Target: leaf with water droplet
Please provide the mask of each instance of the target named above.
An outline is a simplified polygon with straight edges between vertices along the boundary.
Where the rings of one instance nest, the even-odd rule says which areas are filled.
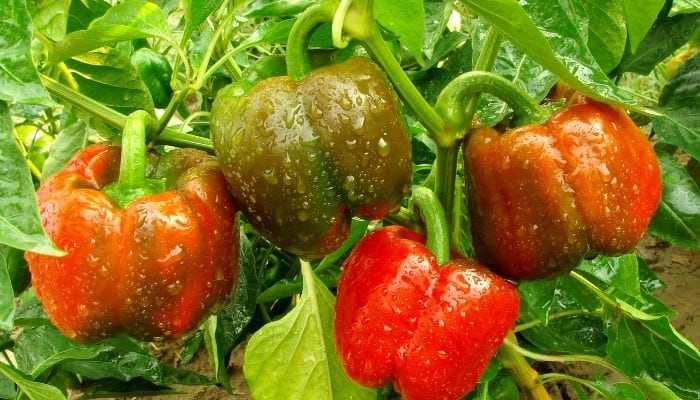
[[[302,261],[302,273],[304,286],[301,297],[295,308],[282,319],[266,324],[252,336],[246,349],[244,364],[244,375],[255,399],[306,398],[322,399],[329,398],[375,399],[376,392],[360,386],[350,380],[344,372],[336,353],[332,330],[333,324],[335,297],[315,275],[308,263]]]

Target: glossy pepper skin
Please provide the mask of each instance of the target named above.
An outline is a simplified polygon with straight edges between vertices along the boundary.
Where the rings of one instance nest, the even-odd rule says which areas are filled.
[[[473,243],[477,259],[502,276],[516,281],[551,277],[570,271],[581,259],[601,254],[612,255],[630,252],[641,238],[660,201],[661,185],[659,166],[653,149],[647,138],[623,110],[575,95],[570,106],[556,113],[544,125],[528,125],[515,128],[502,134],[488,127],[477,128],[464,148]]]
[[[347,374],[360,384],[370,387],[380,387],[393,381],[395,389],[407,400],[459,399],[473,389],[507,334],[513,327],[518,315],[519,297],[515,287],[477,263],[466,259],[453,259],[440,267],[419,234],[401,226],[389,226],[369,233],[358,243],[344,263],[339,282],[335,308],[334,332],[337,350]]]
[[[356,57],[344,62],[315,69],[300,82],[288,77],[273,77],[262,81],[246,92],[246,85],[233,84],[218,93],[212,109],[211,134],[215,150],[236,202],[248,221],[279,247],[308,258],[324,255],[338,248],[347,236],[351,217],[355,215],[367,219],[379,219],[398,206],[410,184],[411,170],[410,142],[396,96],[381,70],[367,58]]]
[[[218,164],[204,152],[192,149],[180,149],[165,153],[150,169],[150,178],[164,178],[167,191],[138,198],[122,209],[115,201],[99,190],[118,179],[121,146],[101,143],[89,146],[77,153],[64,170],[48,178],[37,191],[41,219],[47,233],[57,246],[68,253],[63,258],[30,253],[25,253],[36,292],[52,322],[68,337],[81,342],[94,342],[121,332],[143,340],[177,338],[197,327],[202,320],[227,300],[238,278],[238,233],[234,206]]]
[[[169,62],[165,56],[148,48],[141,48],[133,53],[131,57],[131,62],[134,66],[144,82],[150,93],[156,108],[165,108],[171,100],[173,92],[170,82],[172,78],[173,71]]]

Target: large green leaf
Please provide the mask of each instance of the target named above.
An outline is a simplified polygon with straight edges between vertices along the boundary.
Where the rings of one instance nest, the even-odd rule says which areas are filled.
[[[24,250],[53,255],[63,255],[62,251],[56,249],[44,233],[39,216],[32,179],[24,157],[15,143],[9,109],[5,102],[0,101],[0,159],[3,163],[0,163],[0,243]]]
[[[216,317],[216,324],[214,333],[205,337],[208,348],[211,352],[210,357],[214,357],[215,373],[219,381],[224,385],[229,385],[227,374],[227,356],[242,339],[243,332],[252,319],[257,307],[257,297],[260,292],[260,284],[257,277],[255,258],[250,240],[246,236],[243,229],[240,229],[240,270],[239,280],[232,299]]]
[[[63,0],[37,0],[29,3],[28,6],[32,19],[34,25],[34,29],[53,41],[59,41],[65,36],[67,27],[67,21],[69,14],[67,11],[70,3]]]
[[[378,0],[374,2],[374,14],[378,22],[398,37],[400,41],[410,52],[420,64],[424,63],[422,51],[425,31],[424,24],[424,19],[425,13],[422,0],[405,0],[401,1],[389,0]]]
[[[588,50],[587,42],[583,42],[579,34],[570,28],[575,21],[566,21],[566,17],[560,16],[557,11],[565,8],[563,3],[546,1],[526,2],[533,5],[528,11],[535,14],[531,17],[516,0],[494,0],[486,2],[475,0],[460,0],[492,26],[502,35],[527,55],[576,90],[592,98],[611,103],[631,105],[635,102],[629,93],[615,85],[599,67]],[[538,26],[535,21],[543,25]]]
[[[302,272],[304,279],[304,289],[296,306],[283,318],[265,325],[253,335],[247,345],[244,362],[244,374],[253,396],[258,400],[287,398],[302,399],[376,399],[376,393],[353,382],[344,373],[335,349],[333,334],[333,311],[335,300],[332,294],[316,277],[309,264],[302,262]]]
[[[71,71],[81,93],[126,115],[138,109],[142,109],[152,113],[154,109],[153,100],[145,84],[128,58],[114,48],[104,47],[82,55],[76,56],[64,62]]]
[[[23,392],[25,396],[31,400],[65,400],[66,396],[56,387],[46,384],[32,381],[29,377],[15,369],[0,362],[0,373],[12,380]]]
[[[49,106],[55,105],[44,88],[41,84],[31,56],[32,26],[31,20],[24,0],[9,0],[9,4],[5,3],[0,21],[0,77],[0,102],[35,104]],[[0,119],[4,117],[0,112]]]
[[[659,100],[659,105],[664,115],[653,120],[654,131],[660,141],[678,146],[684,150],[694,158],[700,161],[700,54],[697,54],[680,67],[662,91]]]
[[[220,7],[224,0],[183,0],[183,5],[186,23],[183,35],[185,37],[190,37],[195,28],[207,19],[211,13]]]
[[[655,67],[687,42],[700,23],[700,12],[676,15],[672,17],[668,17],[657,19],[652,28],[644,38],[637,52],[631,53],[628,48],[620,65],[620,72],[628,71],[644,75],[648,75]]]
[[[44,163],[42,170],[42,180],[64,168],[68,162],[78,150],[86,146],[89,130],[87,124],[83,120],[78,120],[67,126],[56,136],[55,140],[52,144],[49,152],[49,156]]]
[[[608,72],[614,69],[619,63],[624,53],[627,36],[624,13],[622,6],[619,1],[603,0],[581,0],[581,4],[584,8],[587,16],[588,27],[587,41],[588,47],[596,61],[603,71]]]
[[[566,275],[554,279],[523,282],[518,286],[522,302],[526,302],[532,312],[542,323],[547,324],[550,315],[564,311],[579,310],[587,310],[591,311],[600,307],[600,300],[594,295],[584,288],[570,276]]]
[[[102,16],[93,20],[87,29],[72,32],[66,35],[61,41],[57,42],[49,56],[51,62],[56,63],[76,55],[82,54],[95,49],[122,41],[150,37],[155,37],[172,42],[171,33],[165,14],[156,4],[142,0],[129,0],[112,7]]]
[[[675,245],[700,250],[700,190],[694,180],[688,174],[685,168],[672,156],[665,153],[658,154],[662,172],[663,193],[661,202],[648,228],[651,234]]]
[[[641,298],[641,291],[637,258],[634,254],[628,254],[616,257],[599,256],[590,260],[584,260],[577,268],[578,271],[584,271],[607,285],[611,286],[625,294],[632,297]]]
[[[648,321],[639,321],[611,310],[607,318],[606,327],[606,333],[609,339],[608,346],[608,355],[615,365],[627,376],[633,378],[650,378],[663,383],[679,396],[684,399],[700,399],[700,380],[697,379],[700,374],[700,355],[695,347],[689,342],[680,336],[671,325],[667,317],[660,318]],[[659,391],[648,381],[638,387],[643,389]]]
[[[631,50],[635,54],[642,40],[646,35],[648,31],[651,27],[664,4],[666,0],[649,0],[645,1],[631,0],[620,0],[624,11]]]
[[[0,244],[0,330],[9,331],[13,329],[14,325],[13,320],[15,312],[14,293],[8,267],[8,255],[9,247]]]

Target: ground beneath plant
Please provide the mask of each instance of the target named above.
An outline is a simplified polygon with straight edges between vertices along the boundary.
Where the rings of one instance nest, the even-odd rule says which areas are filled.
[[[645,238],[636,249],[665,284],[666,288],[658,290],[656,295],[678,313],[672,320],[673,325],[696,346],[700,346],[700,324],[696,319],[700,311],[700,297],[697,292],[700,288],[700,252],[675,247],[653,238]],[[171,400],[220,400],[225,399],[246,400],[253,399],[243,377],[242,369],[244,346],[242,345],[234,351],[228,368],[231,384],[234,389],[232,394],[217,386],[199,387],[177,387],[183,394],[152,397],[142,397],[138,399]],[[584,364],[571,364],[563,367],[565,372],[573,375],[591,377],[601,371]],[[573,400],[578,399],[571,389],[565,385],[547,387],[553,400]],[[202,351],[188,364],[188,368],[206,375],[211,375],[206,355]],[[562,370],[562,365],[538,365],[538,369],[553,369]],[[176,359],[177,348],[165,350],[166,357]]]

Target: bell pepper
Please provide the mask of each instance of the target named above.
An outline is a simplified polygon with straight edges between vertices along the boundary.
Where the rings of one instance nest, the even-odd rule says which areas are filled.
[[[375,388],[393,382],[395,388],[406,399],[459,399],[473,389],[507,334],[513,327],[518,315],[519,300],[517,288],[472,260],[456,258],[439,266],[433,254],[427,248],[423,237],[410,229],[399,226],[388,226],[371,232],[359,241],[344,263],[339,280],[335,308],[334,332],[337,351],[347,374],[360,384]]]
[[[158,157],[152,156],[147,164],[143,134],[132,136],[128,132],[132,127],[128,122],[121,146],[106,142],[90,145],[77,153],[63,170],[46,179],[36,192],[42,224],[49,238],[68,254],[58,257],[27,252],[25,256],[36,293],[52,322],[69,338],[82,342],[94,342],[118,333],[124,333],[143,340],[172,339],[188,333],[227,300],[238,278],[239,241],[235,208],[218,163],[203,151],[192,149],[176,149]],[[139,111],[136,118],[147,118],[146,112]]]
[[[357,57],[342,63],[318,68],[299,81],[286,76],[265,79],[248,90],[249,83],[233,84],[221,90],[216,96],[211,113],[211,132],[214,148],[236,202],[249,222],[276,245],[298,255],[311,258],[326,254],[338,248],[348,235],[351,217],[355,215],[367,219],[380,219],[398,207],[410,184],[411,170],[410,141],[396,96],[380,69],[368,59]]]
[[[134,52],[131,57],[131,62],[134,66],[144,82],[150,93],[156,108],[165,108],[170,101],[173,93],[171,82],[173,70],[168,60],[164,55],[149,48],[141,48]]]
[[[513,280],[526,280],[552,277],[568,272],[583,258],[593,257],[598,254],[615,255],[632,251],[642,236],[660,201],[661,185],[659,165],[650,142],[624,111],[575,94],[569,106],[554,114],[543,124],[528,124],[500,133],[489,127],[477,127],[463,148],[474,250],[477,259],[500,275]]]

